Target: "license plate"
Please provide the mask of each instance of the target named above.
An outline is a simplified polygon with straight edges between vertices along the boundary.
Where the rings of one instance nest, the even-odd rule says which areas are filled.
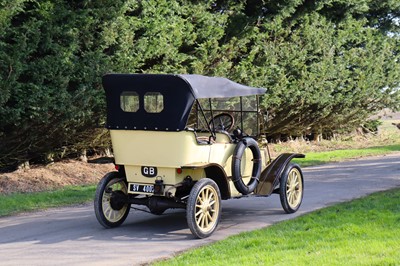
[[[142,184],[130,183],[130,192],[134,193],[147,194],[153,194],[154,192],[154,185]]]

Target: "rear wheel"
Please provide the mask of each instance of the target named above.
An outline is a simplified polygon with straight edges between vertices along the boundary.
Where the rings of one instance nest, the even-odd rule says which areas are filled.
[[[280,196],[281,204],[286,213],[292,213],[296,212],[299,208],[302,202],[303,196],[304,185],[302,172],[300,168],[297,164],[289,164],[286,168],[281,178],[280,183]]]
[[[130,210],[130,204],[124,201],[127,197],[127,186],[125,177],[121,177],[118,172],[110,172],[103,177],[99,183],[96,191],[94,203],[94,208],[96,217],[100,224],[107,228],[117,227],[123,223],[128,215]]]
[[[186,214],[188,225],[193,235],[199,238],[205,238],[211,235],[216,229],[220,219],[221,213],[221,197],[219,189],[216,183],[212,180],[208,178],[204,178],[199,181],[195,184],[191,190],[187,203]]]

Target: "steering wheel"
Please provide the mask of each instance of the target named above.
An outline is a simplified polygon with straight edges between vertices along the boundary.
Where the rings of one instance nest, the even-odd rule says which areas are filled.
[[[221,130],[230,132],[229,131],[233,129],[234,123],[234,119],[232,115],[228,113],[221,113],[217,115],[209,122],[210,128],[213,128],[213,124],[215,126],[214,130]]]

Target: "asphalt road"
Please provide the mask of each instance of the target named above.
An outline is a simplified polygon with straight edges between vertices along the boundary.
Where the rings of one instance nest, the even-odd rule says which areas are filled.
[[[163,215],[159,216],[132,210],[122,227],[107,230],[100,226],[95,217],[92,205],[53,209],[45,211],[0,218],[0,265],[138,265],[157,259],[170,257],[178,252],[225,238],[230,235],[267,226],[282,220],[290,219],[303,214],[338,202],[347,201],[374,192],[400,186],[400,153],[385,156],[375,157],[307,168],[303,169],[305,177],[305,192],[302,206],[297,213],[289,215],[284,213],[277,194],[267,198],[246,198],[223,201],[222,210],[222,219],[218,230],[210,238],[199,240],[193,238],[187,227],[184,210],[169,210]]]

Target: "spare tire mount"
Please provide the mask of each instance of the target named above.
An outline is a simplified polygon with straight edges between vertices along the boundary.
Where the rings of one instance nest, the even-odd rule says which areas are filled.
[[[261,155],[260,150],[256,141],[250,137],[246,137],[239,141],[235,149],[233,154],[232,165],[232,179],[237,190],[244,195],[247,195],[255,190],[259,182],[259,178],[261,170]],[[244,184],[243,179],[241,173],[241,162],[245,149],[249,147],[252,152],[253,158],[253,164],[252,175],[250,180],[248,184]]]

